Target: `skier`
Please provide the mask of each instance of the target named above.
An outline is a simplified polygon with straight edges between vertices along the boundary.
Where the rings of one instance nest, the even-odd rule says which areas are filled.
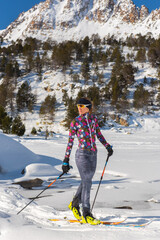
[[[68,207],[73,213],[76,218],[84,223],[88,223],[94,225],[100,224],[100,221],[98,219],[94,218],[90,210],[90,192],[92,183],[92,179],[94,175],[96,169],[97,159],[96,137],[96,135],[100,142],[104,145],[108,152],[110,157],[113,153],[112,147],[110,145],[105,139],[102,134],[99,127],[97,117],[92,113],[92,105],[91,101],[85,98],[80,98],[77,104],[79,115],[71,122],[70,126],[68,143],[66,151],[64,160],[62,165],[62,169],[64,173],[68,172],[70,168],[69,164],[69,160],[74,140],[76,134],[79,142],[78,148],[76,152],[75,158],[77,167],[81,178],[81,182],[79,187],[72,201]],[[83,214],[81,214],[80,209],[80,203],[82,206]]]

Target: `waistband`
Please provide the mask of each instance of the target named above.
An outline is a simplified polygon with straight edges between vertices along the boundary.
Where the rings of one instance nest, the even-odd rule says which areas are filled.
[[[78,148],[77,151],[79,152],[91,154],[97,154],[97,149],[94,151],[90,149],[84,149]]]

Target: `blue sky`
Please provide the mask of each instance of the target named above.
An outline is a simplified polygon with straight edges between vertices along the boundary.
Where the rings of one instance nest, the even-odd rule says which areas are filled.
[[[4,29],[19,16],[20,13],[24,11],[24,12],[28,10],[35,5],[43,1],[44,0],[0,0],[0,28],[1,30]]]
[[[21,12],[29,10],[32,7],[36,4],[42,1],[40,0],[0,0],[0,29],[4,29],[13,21],[18,17]],[[149,11],[152,11],[153,9],[160,8],[160,0],[132,0],[137,6],[146,5],[149,9]],[[45,0],[41,0],[43,1]]]
[[[150,12],[155,9],[158,8],[159,10],[160,6],[160,0],[132,0],[136,6],[141,7],[141,5],[145,5],[147,8],[148,6],[148,8]]]

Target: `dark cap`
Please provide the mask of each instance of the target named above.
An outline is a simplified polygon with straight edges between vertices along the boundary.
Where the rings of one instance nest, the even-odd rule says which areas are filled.
[[[92,108],[92,104],[91,101],[85,98],[80,98],[77,103],[78,104],[82,104],[87,105],[89,106],[85,106],[90,110]]]

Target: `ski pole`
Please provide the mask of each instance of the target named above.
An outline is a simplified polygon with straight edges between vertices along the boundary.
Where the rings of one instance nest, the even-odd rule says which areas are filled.
[[[17,213],[17,215],[21,212],[29,205],[36,199],[46,190],[59,179],[64,175],[64,172],[61,174],[52,182],[45,188],[35,197],[23,208]]]
[[[102,181],[105,171],[109,158],[109,154],[108,154],[105,164],[101,177],[99,183],[95,196],[92,206],[91,211],[92,211],[94,206],[97,195]]]

